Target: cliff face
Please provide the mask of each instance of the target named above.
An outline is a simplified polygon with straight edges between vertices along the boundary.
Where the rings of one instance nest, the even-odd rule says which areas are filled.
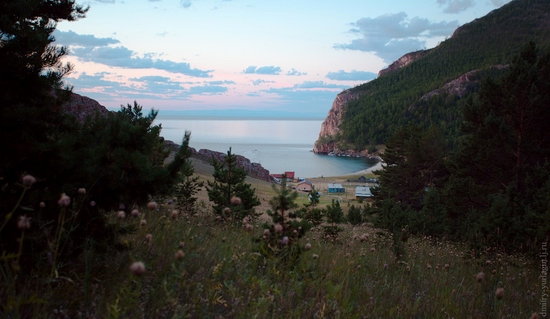
[[[430,50],[422,50],[414,52],[408,53],[404,55],[396,61],[391,64],[385,69],[379,71],[378,76],[379,77],[395,71],[406,66],[419,59],[426,55]]]
[[[76,117],[78,121],[82,123],[88,115],[93,115],[97,112],[103,116],[107,116],[109,112],[106,108],[93,99],[74,93],[72,93],[70,98],[62,107],[65,112],[72,115]]]
[[[337,95],[326,118],[322,124],[318,140],[315,142],[313,152],[320,154],[327,154],[335,151],[335,146],[333,142],[322,142],[329,140],[331,136],[335,136],[339,131],[339,126],[341,122],[344,106],[348,101],[357,99],[359,97],[359,93],[353,93],[349,90],[345,90]]]

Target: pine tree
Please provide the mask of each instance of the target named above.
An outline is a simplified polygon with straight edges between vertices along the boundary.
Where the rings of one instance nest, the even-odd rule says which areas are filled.
[[[178,185],[176,187],[175,194],[178,203],[186,212],[193,213],[195,209],[195,204],[197,199],[194,195],[204,186],[204,182],[199,182],[199,177],[197,176],[193,177],[194,172],[194,168],[192,164],[189,160],[191,153],[188,146],[191,133],[187,131],[181,146],[182,152],[186,159],[180,173],[180,177]]]
[[[245,170],[237,165],[237,155],[231,154],[231,147],[221,162],[215,160],[211,161],[214,168],[213,176],[215,181],[207,181],[207,189],[209,200],[214,203],[213,208],[215,214],[226,219],[230,218],[236,224],[241,223],[246,216],[253,219],[258,217],[254,207],[259,206],[260,202],[250,184],[245,182],[247,174]]]

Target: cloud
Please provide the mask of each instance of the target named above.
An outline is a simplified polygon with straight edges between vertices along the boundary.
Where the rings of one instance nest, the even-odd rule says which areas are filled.
[[[93,35],[88,34],[84,35],[75,33],[76,32],[70,31],[65,32],[63,31],[55,30],[53,34],[55,39],[56,43],[61,44],[65,46],[73,45],[78,46],[107,46],[111,44],[117,44],[121,42],[117,39],[111,38],[98,38]]]
[[[473,0],[437,0],[437,2],[441,7],[441,5],[445,5],[446,6],[443,12],[448,13],[454,14],[462,12],[474,6]]]
[[[304,81],[303,83],[294,85],[293,88],[310,89],[318,89],[322,88],[329,89],[344,89],[349,87],[350,86],[346,86],[334,84],[328,84],[322,81]]]
[[[327,73],[326,77],[331,80],[344,81],[368,81],[376,78],[377,74],[375,73],[363,71],[359,71],[353,70],[349,72],[346,72],[342,70],[340,70],[336,72],[331,72]]]
[[[458,21],[433,23],[426,19],[417,17],[409,19],[406,13],[402,12],[395,14],[389,14],[372,18],[363,18],[352,24],[351,33],[360,35],[363,37],[353,40],[347,44],[336,44],[332,47],[339,49],[357,50],[365,52],[371,52],[382,58],[387,63],[394,61],[406,53],[422,49],[426,43],[423,39],[450,35],[458,26]]]
[[[106,3],[114,4],[115,2],[115,0],[94,0],[95,2]]]
[[[71,55],[75,56],[83,61],[100,63],[108,66],[125,68],[142,69],[146,69],[150,68],[164,70],[173,73],[178,73],[195,77],[211,77],[210,73],[214,70],[203,70],[192,68],[189,63],[158,59],[154,58],[155,54],[151,53],[147,53],[143,57],[139,57],[136,53],[123,46],[118,46],[114,47],[110,45],[121,43],[119,40],[112,38],[98,38],[92,35],[81,35],[71,31],[64,32],[56,30],[54,34],[57,44],[69,46],[71,50]]]
[[[300,72],[296,70],[293,67],[291,70],[286,73],[286,75],[291,76],[301,76],[306,75],[308,74],[304,72]]]
[[[272,75],[276,75],[280,74],[281,70],[281,68],[280,67],[272,66],[262,66],[264,67],[248,66],[243,72],[243,73],[248,74],[255,74]]]
[[[180,3],[183,8],[189,8],[192,4],[192,2],[187,0],[181,0]]]
[[[258,79],[256,80],[252,80],[253,85],[255,86],[265,83],[275,83],[275,81],[267,81],[262,79]]]

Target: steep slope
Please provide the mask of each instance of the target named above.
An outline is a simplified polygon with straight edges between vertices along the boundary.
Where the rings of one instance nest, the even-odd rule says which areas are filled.
[[[400,59],[408,63],[397,63],[380,73],[377,79],[349,90],[349,94],[356,94],[358,98],[346,101],[345,105],[338,105],[339,120],[336,128],[330,129],[337,134],[326,135],[322,132],[315,148],[325,153],[331,151],[328,141],[335,147],[339,145],[361,150],[372,144],[384,143],[398,127],[412,123],[425,127],[436,125],[441,128],[450,146],[456,143],[461,115],[461,104],[478,89],[478,82],[489,76],[501,76],[507,69],[492,67],[499,65],[507,65],[529,41],[533,41],[543,50],[550,49],[550,0],[515,0],[481,18],[464,25],[456,30],[453,36],[434,48],[415,55],[409,54]],[[462,84],[461,94],[456,94],[452,80]],[[470,84],[466,83],[469,78],[473,80]],[[430,95],[430,91],[439,93]],[[327,123],[331,114],[330,110]]]

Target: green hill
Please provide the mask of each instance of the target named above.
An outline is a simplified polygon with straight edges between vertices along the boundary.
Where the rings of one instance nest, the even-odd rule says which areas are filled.
[[[436,124],[444,133],[448,146],[455,146],[461,121],[462,103],[476,91],[484,77],[501,75],[508,69],[504,67],[530,41],[534,41],[544,52],[550,48],[550,0],[515,0],[497,10],[492,11],[484,17],[473,21],[458,28],[451,38],[447,39],[407,66],[383,75],[372,81],[354,88],[350,91],[360,94],[360,98],[347,103],[340,127],[340,135],[336,137],[337,142],[353,145],[356,149],[363,149],[370,145],[385,143],[387,139],[401,126],[412,123],[426,127]],[[461,85],[465,88],[460,95],[444,86],[473,70]]]

